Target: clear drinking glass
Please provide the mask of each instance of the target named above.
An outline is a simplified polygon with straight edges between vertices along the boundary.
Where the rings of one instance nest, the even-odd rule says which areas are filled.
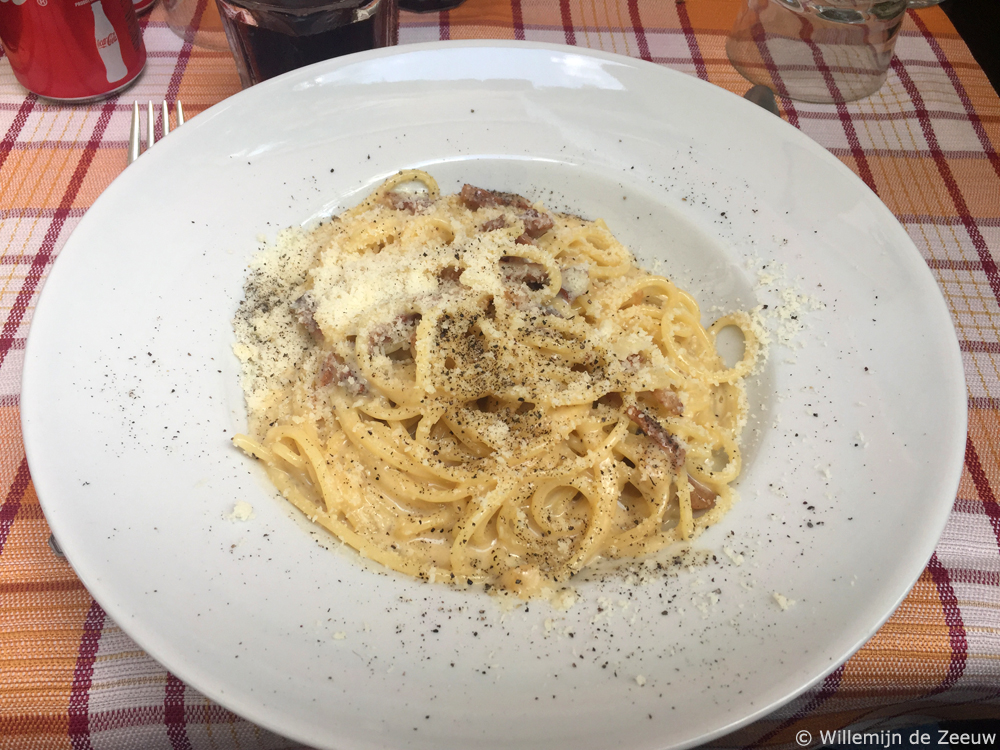
[[[168,25],[173,32],[182,39],[190,37],[193,45],[218,50],[229,49],[217,6],[214,0],[163,0],[163,5],[166,11]]]
[[[795,100],[824,103],[853,101],[868,96],[878,90],[885,80],[902,20],[907,7],[924,7],[941,1],[939,0],[876,0],[746,0],[726,43],[727,55],[736,69],[751,82],[767,86],[778,94]]]
[[[216,0],[225,32],[244,88],[294,69],[337,56],[396,44],[398,36],[398,0]]]

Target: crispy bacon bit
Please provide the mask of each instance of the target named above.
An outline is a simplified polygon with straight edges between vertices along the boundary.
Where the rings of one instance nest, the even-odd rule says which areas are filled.
[[[322,365],[318,379],[318,384],[322,387],[332,384],[344,387],[349,394],[356,396],[364,395],[368,389],[367,381],[359,372],[336,353],[330,353]]]
[[[646,412],[635,405],[628,407],[625,412],[629,419],[639,426],[644,433],[667,453],[675,470],[679,470],[684,464],[686,453],[675,437],[670,433],[654,418]]]
[[[485,232],[489,232],[501,229],[507,226],[506,216],[501,215],[483,223],[480,227],[480,231]]]
[[[554,219],[548,214],[534,209],[526,198],[517,194],[492,191],[465,184],[459,195],[464,204],[471,210],[477,210],[483,207],[510,207],[517,210],[519,219],[524,223],[525,231],[518,239],[522,244],[529,244],[525,241],[529,239],[536,239],[544,234],[554,226]],[[500,228],[505,225],[501,225],[493,228]]]
[[[421,315],[416,313],[398,315],[392,322],[376,326],[369,335],[369,344],[373,347],[379,346],[388,349],[393,349],[406,342],[412,346],[415,342],[417,323],[421,320]]]
[[[482,207],[494,207],[509,206],[519,209],[526,209],[531,207],[527,199],[517,194],[494,191],[476,187],[465,183],[459,195],[465,205],[471,210],[477,210]]]
[[[683,413],[683,404],[679,396],[674,392],[668,389],[656,389],[650,393],[654,399],[662,405],[667,413],[672,416],[681,416]]]
[[[717,494],[705,485],[697,481],[689,473],[688,480],[691,486],[690,498],[692,510],[695,511],[707,510],[713,508],[716,502]]]
[[[523,222],[525,226],[525,233],[532,238],[539,238],[554,226],[554,219],[549,215],[532,208],[528,208],[518,214],[518,216]]]
[[[306,292],[288,306],[290,311],[298,321],[316,341],[322,341],[324,338],[322,331],[316,321],[314,316],[317,308],[316,300],[310,292]]]
[[[396,210],[404,210],[412,214],[430,207],[434,202],[428,195],[420,194],[415,195],[411,194],[406,194],[390,191],[384,195],[384,201],[387,205]]]
[[[504,282],[510,283],[521,283],[526,285],[535,292],[540,289],[550,280],[544,266],[516,256],[503,256],[500,260],[500,266]]]

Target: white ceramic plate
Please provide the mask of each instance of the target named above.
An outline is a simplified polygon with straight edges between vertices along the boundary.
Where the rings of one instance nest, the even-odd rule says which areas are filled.
[[[108,614],[167,668],[223,705],[277,732],[321,748],[660,748],[689,746],[734,729],[785,702],[837,666],[884,622],[921,573],[945,522],[959,478],[966,426],[965,392],[958,348],[943,299],[918,253],[887,209],[842,164],[786,123],[723,90],[641,61],[553,46],[473,43],[414,46],[334,60],[264,83],[211,108],[160,143],[110,186],[84,218],[57,260],[35,313],[25,361],[22,412],[30,468],[48,520],[77,573]],[[487,594],[419,583],[373,569],[300,522],[228,438],[245,425],[230,323],[257,238],[351,205],[387,176],[404,167],[428,168],[449,192],[466,182],[513,191],[592,217],[602,216],[643,261],[692,289],[706,308],[766,305],[771,329],[803,327],[787,345],[776,343],[752,390],[754,404],[739,506],[694,546],[713,555],[706,566],[580,584],[578,605],[565,613],[538,602],[505,614]],[[249,501],[257,515],[246,523],[225,518],[237,500]],[[796,294],[810,298],[796,311],[786,305]],[[795,601],[782,611],[773,592]]]

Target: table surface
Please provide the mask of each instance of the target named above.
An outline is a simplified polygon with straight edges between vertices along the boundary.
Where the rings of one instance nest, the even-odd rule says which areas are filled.
[[[947,527],[920,580],[893,616],[865,646],[821,683],[774,714],[712,744],[719,747],[796,747],[795,734],[859,725],[882,730],[919,717],[1000,718],[1000,427],[1000,116],[1000,100],[942,10],[908,11],[886,85],[871,98],[841,106],[782,102],[782,115],[842,160],[886,203],[912,238],[938,282],[950,307],[964,359],[968,388],[969,430],[963,475]],[[237,717],[188,687],[145,654],[94,602],[66,562],[50,551],[48,530],[26,464],[19,423],[20,374],[25,340],[39,289],[67,237],[96,197],[123,170],[132,101],[182,100],[189,118],[240,89],[230,53],[197,46],[169,30],[162,7],[140,18],[150,60],[138,82],[119,97],[87,105],[59,106],[30,95],[16,83],[6,58],[0,64],[0,470],[0,749],[83,748],[291,748],[297,745]],[[402,16],[400,42],[479,38],[563,43],[645,58],[742,94],[750,86],[727,61],[723,42],[739,7],[738,0],[471,0],[454,12]]]

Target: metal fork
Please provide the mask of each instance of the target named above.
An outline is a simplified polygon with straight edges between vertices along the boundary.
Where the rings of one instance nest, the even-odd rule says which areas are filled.
[[[140,156],[140,118],[138,102],[134,102],[131,123],[127,164],[131,164]],[[146,134],[146,151],[155,143],[155,128],[154,105],[150,100],[147,105]],[[169,108],[167,103],[164,99],[161,110],[162,128],[162,135],[166,137],[170,133],[169,116]],[[184,123],[183,107],[181,101],[177,100],[175,106],[177,128]]]

